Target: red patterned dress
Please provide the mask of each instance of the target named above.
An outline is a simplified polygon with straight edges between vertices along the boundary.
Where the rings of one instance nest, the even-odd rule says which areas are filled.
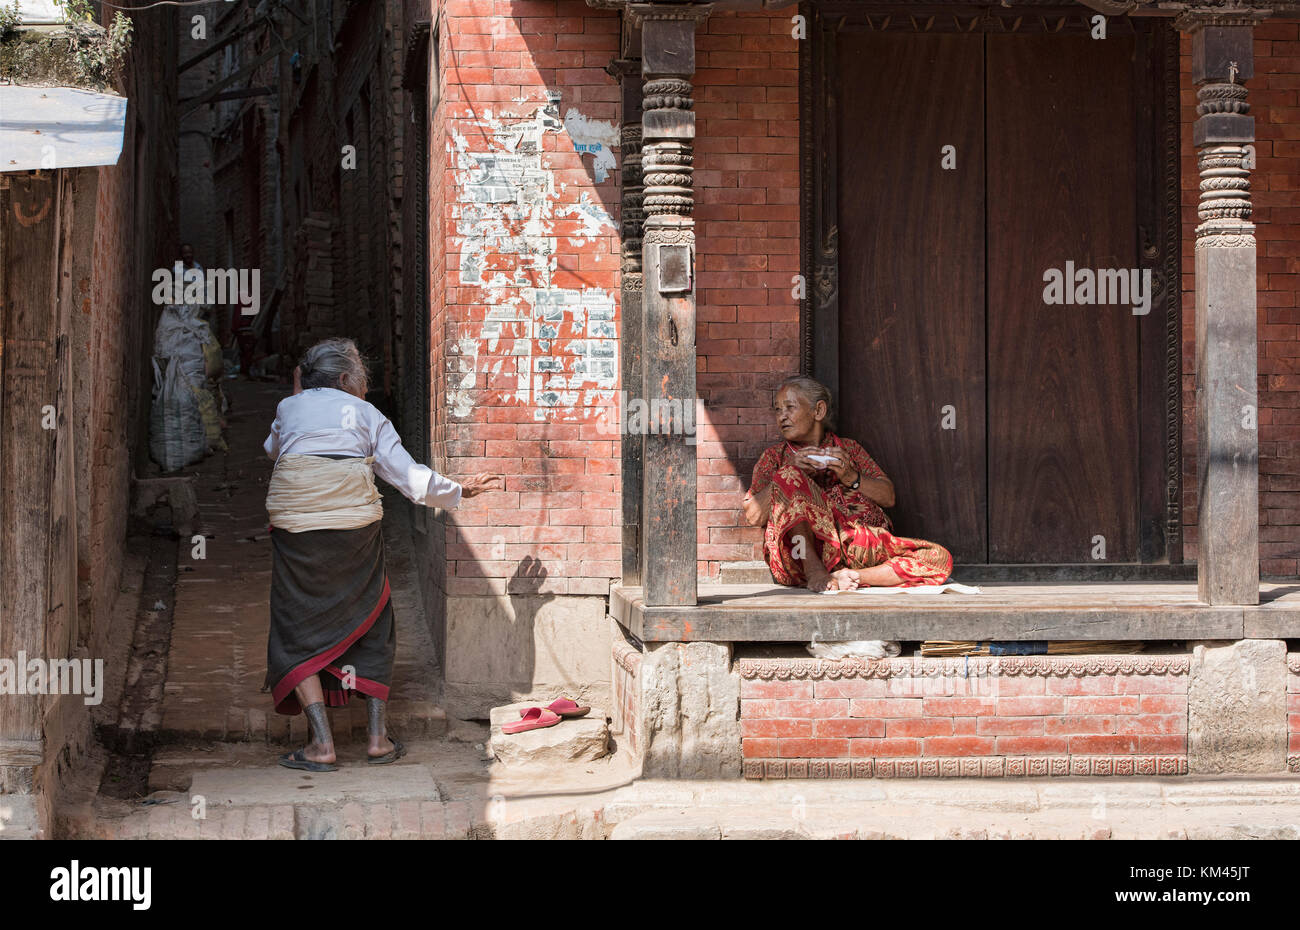
[[[850,491],[829,470],[810,476],[795,466],[796,447],[784,441],[767,449],[755,466],[750,494],[756,497],[771,487],[770,514],[765,527],[764,555],[775,579],[783,585],[800,586],[807,584],[800,559],[794,558],[789,531],[806,520],[816,538],[820,557],[829,573],[842,568],[863,569],[887,563],[905,586],[944,583],[952,573],[952,556],[944,547],[927,541],[893,535],[891,522],[883,510],[860,491]],[[887,477],[859,443],[826,432],[822,447],[841,447],[862,479]]]

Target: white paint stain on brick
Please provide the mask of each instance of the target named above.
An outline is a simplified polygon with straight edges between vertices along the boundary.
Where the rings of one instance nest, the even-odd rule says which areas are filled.
[[[454,344],[454,350],[449,353],[448,361],[449,389],[448,396],[453,415],[459,417],[468,416],[473,407],[473,393],[477,380],[477,364],[478,342],[471,337],[463,337]]]
[[[608,212],[585,191],[577,203],[560,204],[544,141],[547,134],[568,130],[577,146],[601,145],[604,156],[596,150],[599,180],[614,166],[612,144],[618,140],[614,125],[590,120],[572,108],[562,125],[558,118],[558,94],[545,103],[528,114],[495,117],[491,111],[472,121],[461,120],[448,141],[458,184],[452,209],[460,255],[460,283],[484,289],[484,320],[458,325],[459,336],[447,361],[449,406],[454,417],[468,417],[477,402],[512,403],[536,407],[535,418],[587,419],[612,400],[618,377],[614,297],[602,288],[557,288],[552,285],[557,266],[554,218],[576,216],[582,224],[578,238],[568,237],[572,245],[584,245],[616,228]]]
[[[572,216],[580,220],[583,226],[579,237],[570,237],[568,241],[572,246],[584,246],[600,235],[603,228],[607,227],[611,230],[617,229],[612,218],[601,204],[592,202],[590,194],[584,191],[581,195],[579,202],[558,207],[555,212],[560,216]]]
[[[611,122],[591,119],[575,108],[571,108],[565,113],[564,126],[577,151],[581,154],[591,154],[593,158],[593,167],[596,183],[604,182],[615,166],[614,152],[619,143],[619,132],[617,126]]]

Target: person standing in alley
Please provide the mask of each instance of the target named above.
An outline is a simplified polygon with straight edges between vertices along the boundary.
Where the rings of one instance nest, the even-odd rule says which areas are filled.
[[[364,398],[368,385],[366,368],[352,339],[326,339],[308,350],[295,372],[294,394],[280,402],[264,449],[276,461],[267,496],[273,554],[267,679],[278,714],[307,714],[312,737],[306,746],[279,757],[282,766],[311,771],[335,771],[336,753],[325,707],[346,705],[353,691],[366,696],[369,764],[394,762],[406,752],[400,741],[388,737],[385,725],[396,643],[381,527],[382,503],[374,482],[375,473],[415,503],[453,509],[464,499],[504,486],[502,477],[483,473],[456,482],[416,462],[404,448],[391,422]]]

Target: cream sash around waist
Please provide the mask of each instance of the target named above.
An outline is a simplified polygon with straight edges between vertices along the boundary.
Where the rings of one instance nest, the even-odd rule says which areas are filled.
[[[375,457],[334,459],[314,455],[283,454],[277,461],[269,484],[266,505],[272,526],[294,533],[322,529],[356,529],[380,520],[383,514],[381,497],[375,485],[371,466]]]

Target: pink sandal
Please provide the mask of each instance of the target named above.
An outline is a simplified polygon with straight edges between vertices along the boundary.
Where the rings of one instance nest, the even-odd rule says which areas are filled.
[[[500,731],[505,734],[514,734],[536,729],[544,728],[556,725],[562,719],[556,714],[538,707],[530,707],[521,713],[521,721],[503,724]]]
[[[588,706],[581,706],[566,697],[562,697],[548,705],[547,709],[556,714],[562,718],[576,718],[584,716],[590,712],[591,708]]]

